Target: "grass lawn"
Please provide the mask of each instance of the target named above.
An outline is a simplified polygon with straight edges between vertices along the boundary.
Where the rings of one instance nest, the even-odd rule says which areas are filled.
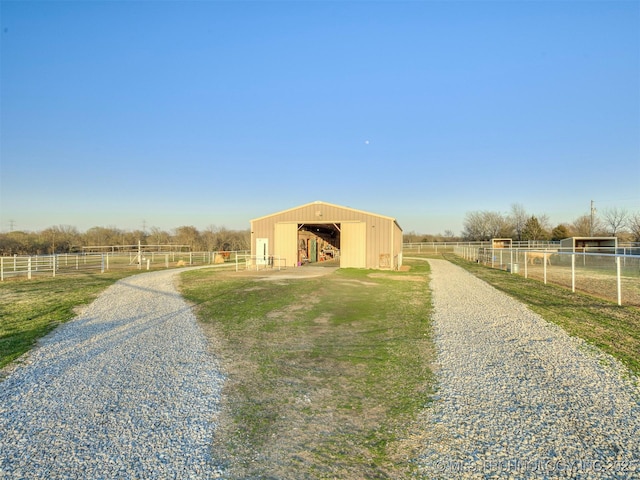
[[[429,401],[433,379],[430,367],[433,357],[430,322],[431,302],[428,284],[429,268],[427,262],[416,262],[409,272],[388,272],[342,269],[321,277],[272,281],[259,280],[255,274],[228,274],[203,270],[182,274],[182,293],[193,302],[227,374],[223,415],[213,457],[226,459],[233,468],[230,478],[406,478],[412,467],[409,461],[413,455],[409,429],[416,416]]]
[[[79,306],[91,302],[100,292],[119,279],[132,274],[130,272],[82,274],[70,276],[49,277],[45,278],[11,280],[0,283],[0,368],[8,364],[30,349],[40,337],[44,336],[59,324],[68,321],[75,316],[74,309]]]

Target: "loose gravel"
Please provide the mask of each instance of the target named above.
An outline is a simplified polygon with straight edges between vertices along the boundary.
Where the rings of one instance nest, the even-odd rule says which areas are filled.
[[[191,310],[174,288],[174,277],[180,270],[142,274],[121,280],[105,291],[76,319],[57,328],[0,384],[0,478],[93,479],[161,479],[216,478],[220,475],[210,454],[223,377]]]
[[[640,389],[637,378],[629,375],[618,362],[542,319],[521,304],[458,267],[443,260],[429,260],[432,270],[435,339],[438,352],[438,378],[439,386],[434,403],[426,411],[421,430],[426,448],[418,463],[424,478],[554,478],[597,479],[640,478]]]

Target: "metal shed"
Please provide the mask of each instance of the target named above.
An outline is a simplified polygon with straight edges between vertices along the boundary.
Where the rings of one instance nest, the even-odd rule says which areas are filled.
[[[264,264],[275,261],[288,267],[329,261],[342,268],[398,269],[402,264],[402,230],[394,218],[319,201],[317,201],[251,220],[251,254],[257,264]]]
[[[564,252],[608,253],[616,253],[617,243],[617,237],[571,237],[560,240],[560,250]]]

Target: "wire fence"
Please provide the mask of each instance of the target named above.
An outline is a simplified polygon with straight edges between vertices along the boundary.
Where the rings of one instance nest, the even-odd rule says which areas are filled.
[[[489,267],[500,269],[529,278],[566,287],[574,292],[579,291],[610,300],[620,305],[640,306],[640,255],[635,253],[637,248],[623,248],[611,249],[599,248],[595,251],[564,251],[558,248],[532,249],[501,249],[478,246],[465,245],[455,247],[453,253],[468,260],[474,261]]]

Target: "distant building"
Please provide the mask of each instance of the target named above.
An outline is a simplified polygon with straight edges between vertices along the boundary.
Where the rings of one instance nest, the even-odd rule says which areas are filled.
[[[258,264],[281,260],[287,267],[331,261],[341,268],[398,269],[402,264],[402,230],[394,218],[318,201],[251,220],[251,253]]]
[[[617,237],[571,237],[560,240],[560,251],[565,252],[605,253],[616,253],[617,243]]]

